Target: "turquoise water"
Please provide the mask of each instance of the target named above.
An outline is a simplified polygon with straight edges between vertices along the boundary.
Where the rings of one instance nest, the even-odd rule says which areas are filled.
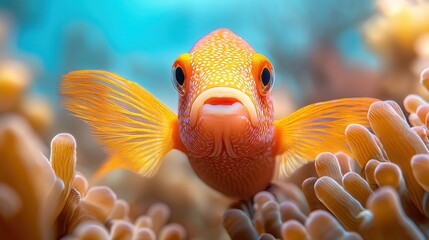
[[[253,45],[256,50],[268,56],[276,67],[277,81],[286,81],[295,98],[299,98],[299,93],[305,85],[300,77],[306,68],[306,61],[312,49],[322,42],[329,42],[338,47],[348,61],[374,64],[374,58],[365,48],[358,25],[373,13],[372,1],[336,0],[315,1],[309,0],[281,1],[231,1],[227,0],[207,1],[184,1],[162,0],[153,1],[135,0],[122,1],[68,0],[61,1],[47,0],[0,0],[0,11],[9,16],[12,27],[2,54],[23,60],[29,64],[35,73],[34,89],[56,101],[56,87],[60,76],[70,70],[83,69],[101,69],[115,72],[141,84],[172,108],[176,109],[176,94],[170,84],[170,67],[175,58],[181,53],[189,50],[200,37],[217,28],[224,27],[230,28]]]

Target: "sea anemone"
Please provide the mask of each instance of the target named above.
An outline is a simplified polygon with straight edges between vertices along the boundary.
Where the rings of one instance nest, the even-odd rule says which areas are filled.
[[[52,125],[54,113],[51,106],[45,98],[29,93],[28,89],[32,81],[32,74],[28,66],[24,62],[6,58],[2,58],[0,61],[0,114],[7,113],[15,113],[25,117],[33,129],[40,133],[46,130],[50,126]]]
[[[392,101],[380,101],[372,104],[368,113],[371,131],[361,125],[351,124],[346,129],[345,136],[354,158],[341,153],[320,153],[316,158],[314,164],[316,176],[311,175],[298,186],[287,181],[277,182],[268,191],[256,194],[250,206],[243,207],[243,205],[228,210],[224,216],[224,225],[232,239],[274,239],[278,238],[287,239],[424,239],[429,237],[429,176],[428,124],[429,114],[429,104],[418,95],[409,95],[404,101],[404,105],[409,114],[410,125],[398,104]],[[427,87],[429,80],[429,69],[421,74],[422,83]]]
[[[427,96],[428,95],[421,86],[413,81],[418,75],[429,63],[429,53],[428,49],[429,33],[429,4],[425,1],[387,0],[377,0],[378,14],[371,18],[364,26],[365,39],[369,46],[380,59],[383,77],[382,90],[384,95],[397,101],[402,100],[405,96],[411,92],[416,92],[421,95]]]
[[[145,216],[141,216],[134,223],[129,216],[129,206],[127,202],[117,198],[116,194],[110,188],[103,186],[94,186],[90,187],[85,177],[76,171],[76,142],[72,135],[64,133],[59,134],[52,139],[50,159],[49,160],[39,151],[43,148],[38,138],[23,118],[15,115],[5,115],[0,118],[0,153],[2,164],[0,171],[0,239],[54,239],[58,238],[73,239],[186,239],[186,232],[180,224],[169,223],[170,215],[170,210],[167,205],[160,203],[155,204],[150,207]]]

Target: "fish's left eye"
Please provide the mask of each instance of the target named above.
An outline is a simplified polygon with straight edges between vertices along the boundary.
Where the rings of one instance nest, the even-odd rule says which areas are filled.
[[[268,68],[264,67],[262,72],[261,75],[261,80],[264,86],[268,86],[273,81],[273,77],[269,69],[268,71]]]
[[[264,96],[268,95],[271,91],[273,87],[275,78],[274,69],[272,65],[268,59],[263,55],[258,53],[257,53],[253,55],[252,60],[252,69],[253,75],[256,81],[257,81],[257,85],[259,92],[262,96]]]
[[[273,69],[269,69],[266,67],[264,67],[261,73],[260,79],[262,84],[261,89],[261,94],[265,95],[269,93],[271,90],[274,84],[274,73]]]

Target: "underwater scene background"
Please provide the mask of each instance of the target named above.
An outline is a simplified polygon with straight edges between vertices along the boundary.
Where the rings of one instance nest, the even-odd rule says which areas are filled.
[[[429,42],[429,3],[425,1],[352,0],[228,1],[183,1],[161,0],[102,1],[0,0],[0,239],[277,239],[424,239],[429,237],[429,187],[428,92]],[[276,70],[276,82],[273,92],[277,119],[311,103],[345,97],[373,97],[383,100],[372,105],[368,114],[371,131],[360,125],[350,125],[344,134],[353,156],[340,153],[322,153],[311,163],[301,168],[284,181],[275,181],[270,188],[255,195],[251,204],[230,199],[211,189],[195,176],[184,155],[174,150],[168,154],[158,174],[152,178],[145,178],[120,168],[97,179],[93,174],[108,157],[91,134],[87,125],[62,108],[58,91],[61,76],[72,70],[96,69],[114,72],[141,85],[177,113],[177,95],[170,81],[171,66],[178,55],[189,50],[202,36],[219,27],[230,28],[271,60]]]

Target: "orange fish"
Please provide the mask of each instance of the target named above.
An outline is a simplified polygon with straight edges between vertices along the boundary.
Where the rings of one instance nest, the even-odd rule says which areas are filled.
[[[275,176],[284,177],[305,163],[314,159],[319,152],[334,151],[350,152],[345,141],[344,130],[351,123],[368,125],[367,116],[368,107],[377,99],[367,98],[352,98],[335,100],[309,105],[279,120],[274,119],[273,99],[271,93],[275,77],[274,69],[270,61],[263,55],[257,52],[243,39],[227,29],[219,29],[210,33],[197,42],[189,53],[182,53],[172,65],[172,83],[179,95],[179,106],[177,115],[142,87],[113,73],[94,70],[73,71],[64,76],[61,83],[61,90],[65,107],[90,125],[96,137],[113,157],[102,168],[102,172],[121,167],[137,172],[145,176],[151,176],[156,173],[165,155],[172,149],[180,150],[186,154],[195,173],[207,184],[225,195],[237,198],[247,198],[267,187]]]

